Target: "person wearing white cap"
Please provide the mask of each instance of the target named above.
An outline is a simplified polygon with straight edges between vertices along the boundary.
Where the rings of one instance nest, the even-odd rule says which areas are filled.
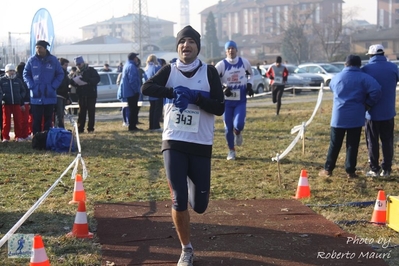
[[[14,125],[15,141],[21,142],[25,140],[22,136],[22,113],[25,109],[24,103],[25,89],[23,81],[16,77],[16,70],[15,65],[11,64],[7,64],[5,67],[5,74],[0,80],[0,90],[3,96],[2,101],[4,101],[2,108],[3,115],[2,142],[10,142],[10,137],[9,135],[11,127],[11,115],[13,115]]]
[[[366,111],[366,118],[365,127],[366,141],[368,150],[370,170],[365,175],[373,177],[381,176],[386,177],[390,176],[392,169],[392,163],[394,152],[394,118],[396,114],[396,89],[399,78],[398,69],[395,63],[387,61],[385,54],[383,45],[379,44],[370,45],[367,55],[369,55],[369,62],[362,69],[363,72],[368,74],[376,79],[381,86],[381,98],[373,107]],[[383,159],[380,166],[379,149],[379,143],[381,142]]]

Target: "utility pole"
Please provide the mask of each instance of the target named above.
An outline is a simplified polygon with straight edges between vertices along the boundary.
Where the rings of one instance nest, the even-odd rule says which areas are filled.
[[[149,21],[148,12],[147,0],[133,0],[133,18],[132,37],[133,41],[139,44],[139,54],[143,57],[143,48],[144,44],[148,44],[150,40],[149,35],[150,37],[150,25]]]
[[[10,63],[11,59],[13,64],[17,64],[16,59],[15,53],[15,49],[13,49],[12,42],[11,34],[19,34],[17,35],[25,34],[31,34],[28,32],[8,32],[8,42],[7,61],[9,61],[4,63],[8,64],[6,63]]]
[[[189,5],[189,0],[181,0],[180,3],[180,29],[181,29],[190,24],[190,20]]]

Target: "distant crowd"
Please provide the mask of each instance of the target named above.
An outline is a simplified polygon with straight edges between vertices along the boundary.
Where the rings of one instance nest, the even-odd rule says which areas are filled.
[[[47,131],[52,127],[65,128],[65,121],[66,105],[78,102],[79,108],[69,109],[70,114],[77,115],[78,133],[93,133],[95,129],[95,107],[97,100],[97,86],[101,80],[98,72],[109,72],[113,71],[107,62],[102,68],[97,70],[87,64],[82,56],[75,56],[74,61],[75,66],[69,67],[69,60],[62,58],[56,58],[48,49],[49,43],[43,40],[38,40],[35,46],[35,55],[29,58],[27,62],[20,62],[17,66],[8,63],[5,67],[5,73],[0,76],[0,133],[1,142],[11,142],[10,134],[13,126],[14,136],[12,140],[18,142],[31,141],[36,133]],[[149,56],[144,70],[140,67],[141,63],[137,53],[129,53],[127,57],[126,64],[120,63],[115,70],[119,73],[118,80],[118,92],[114,98],[127,103],[128,107],[122,108],[123,125],[129,127],[130,132],[138,130],[138,110],[139,112],[138,100],[142,98],[140,87],[147,78],[153,76],[162,66],[166,65],[166,61],[158,58],[154,55]],[[151,97],[150,103],[149,130],[161,131],[163,99]]]

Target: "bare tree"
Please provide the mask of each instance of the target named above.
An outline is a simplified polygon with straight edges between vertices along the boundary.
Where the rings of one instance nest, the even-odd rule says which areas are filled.
[[[283,54],[285,58],[298,64],[299,64],[303,61],[307,61],[309,57],[309,47],[314,45],[313,43],[309,43],[307,36],[309,36],[309,26],[312,22],[312,16],[314,12],[314,9],[310,9],[302,10],[299,4],[294,2],[291,7],[289,12],[283,10],[279,15],[279,22],[278,26],[281,33],[284,34],[283,41],[281,45],[281,49]]]
[[[313,24],[313,32],[318,39],[320,43],[321,47],[326,59],[329,61],[333,61],[334,57],[338,55],[344,48],[344,44],[347,43],[343,35],[342,19],[342,15],[341,11],[334,13],[332,13],[321,22],[317,24]]]

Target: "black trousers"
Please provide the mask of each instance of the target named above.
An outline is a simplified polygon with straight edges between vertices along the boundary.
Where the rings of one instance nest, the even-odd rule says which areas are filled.
[[[149,129],[159,129],[160,127],[160,120],[162,115],[163,107],[163,100],[164,99],[160,98],[156,100],[150,100],[149,119]]]
[[[328,151],[327,158],[325,165],[325,170],[332,172],[334,170],[339,153],[342,146],[345,135],[346,133],[346,154],[345,169],[348,174],[355,173],[356,169],[358,152],[362,128],[363,127],[351,128],[339,128],[331,127],[330,132],[330,143]]]
[[[37,133],[42,131],[49,130],[52,126],[52,122],[54,111],[54,104],[43,105],[39,105],[31,104],[31,109],[32,113],[33,121],[32,129],[33,135]],[[42,121],[44,118],[44,126],[42,130]]]
[[[368,153],[370,162],[370,170],[377,172],[382,168],[384,170],[391,171],[393,157],[394,151],[394,117],[392,119],[381,121],[366,120],[365,125],[365,132],[367,140]],[[379,144],[381,140],[381,144],[383,159],[380,167],[379,162]]]
[[[272,89],[272,99],[273,103],[277,103],[276,109],[276,113],[278,116],[281,106],[281,101],[283,94],[285,86],[283,85],[271,85]]]
[[[78,124],[78,129],[79,133],[83,133],[86,121],[86,115],[88,115],[88,125],[87,129],[89,133],[94,131],[95,119],[95,112],[96,98],[81,96],[79,96],[79,100],[78,101],[79,105]]]
[[[134,96],[130,97],[127,98],[128,105],[130,110],[129,119],[129,130],[133,130],[137,128],[138,118],[139,109],[138,105],[138,101],[140,94],[141,93],[136,93]]]

